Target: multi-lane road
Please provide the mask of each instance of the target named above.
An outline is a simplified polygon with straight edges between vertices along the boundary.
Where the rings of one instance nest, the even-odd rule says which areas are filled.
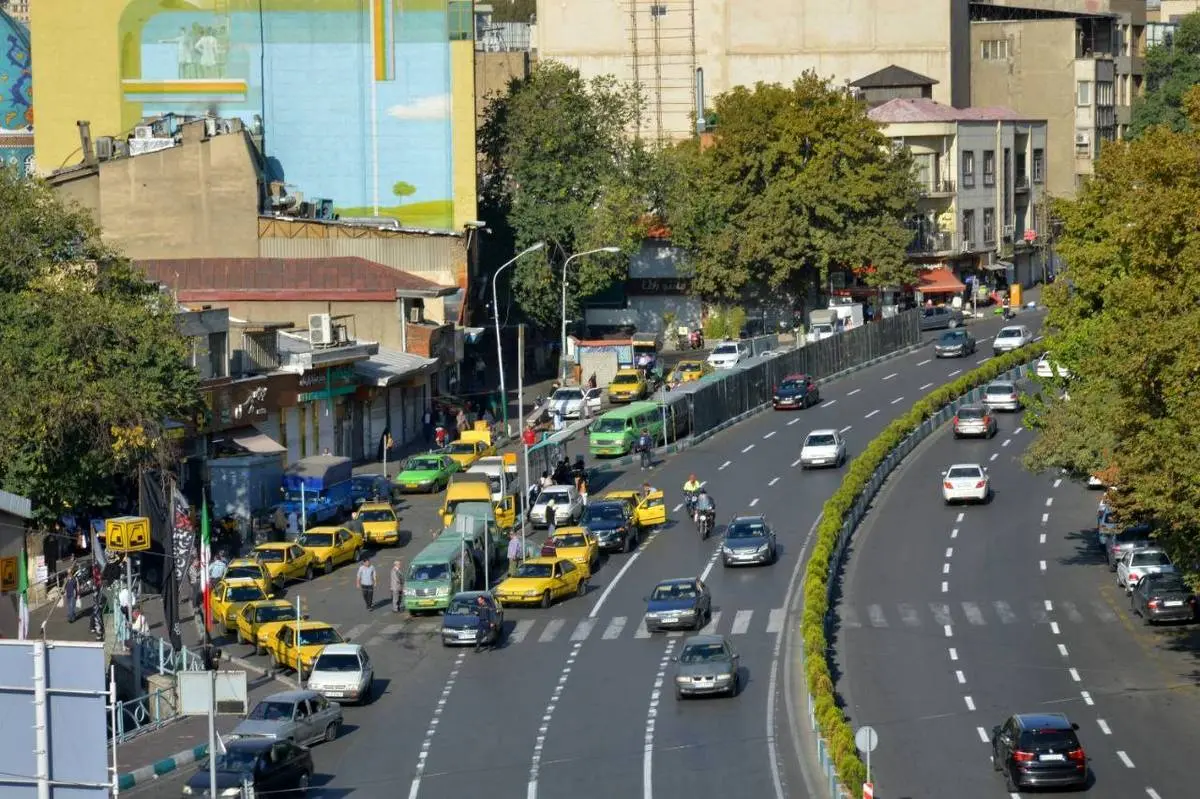
[[[855,538],[843,579],[836,642],[839,683],[853,724],[874,726],[881,742],[872,756],[873,780],[879,797],[1006,796],[1003,779],[991,769],[990,730],[1015,712],[1065,712],[1076,724],[1094,776],[1090,796],[1122,799],[1196,796],[1197,791],[1187,755],[1200,713],[1195,666],[1194,627],[1143,628],[1093,542],[1098,494],[1059,474],[1033,475],[1022,468],[1020,457],[1033,436],[1015,416],[1001,416],[999,434],[991,440],[954,440],[949,430],[941,430],[911,455],[893,475]],[[940,473],[950,464],[966,462],[986,465],[996,494],[990,505],[945,508],[939,492]]]
[[[344,634],[368,646],[384,691],[374,704],[346,709],[347,724],[339,740],[315,747],[316,783],[328,796],[454,797],[482,789],[501,797],[611,796],[724,797],[734,791],[754,797],[806,797],[782,696],[791,665],[780,640],[790,620],[784,615],[821,505],[841,482],[841,471],[803,472],[797,466],[802,437],[815,428],[839,428],[849,440],[851,457],[925,393],[984,361],[1000,320],[986,319],[972,325],[982,349],[970,359],[937,361],[928,346],[822,386],[823,403],[804,412],[762,413],[646,471],[609,471],[606,488],[636,488],[646,479],[667,491],[672,519],[631,554],[608,557],[592,580],[590,593],[544,610],[507,610],[507,642],[499,649],[481,654],[443,649],[436,634],[438,620],[364,611],[349,568],[292,589],[305,597],[310,616],[337,624]],[[738,698],[675,702],[670,684],[680,637],[646,633],[641,623],[647,593],[661,578],[703,575],[714,594],[714,618],[706,630],[728,635],[741,655],[745,684]],[[769,567],[726,571],[717,562],[718,539],[701,540],[676,507],[683,482],[693,472],[708,483],[723,522],[736,513],[764,513],[779,533],[780,559]],[[415,536],[406,549],[380,554],[381,574],[395,554],[415,555],[433,527],[437,498],[412,497],[402,525]]]

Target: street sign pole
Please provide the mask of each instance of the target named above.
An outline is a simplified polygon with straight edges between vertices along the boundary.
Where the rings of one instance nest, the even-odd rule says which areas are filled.
[[[111,728],[114,732],[112,739],[112,796],[116,799],[120,796],[120,783],[118,771],[117,754],[118,737],[117,732],[117,705],[115,664],[110,669],[110,693],[109,697],[110,707],[110,720]]]
[[[855,734],[855,744],[857,749],[865,753],[866,781],[863,787],[864,796],[873,796],[873,784],[871,778],[871,752],[878,746],[878,736],[875,730],[869,726],[864,726],[859,728]]]
[[[216,665],[214,661],[210,676],[210,699],[208,713],[208,732],[209,742],[208,746],[209,764],[209,797],[218,797],[217,788],[216,747],[215,714]]]

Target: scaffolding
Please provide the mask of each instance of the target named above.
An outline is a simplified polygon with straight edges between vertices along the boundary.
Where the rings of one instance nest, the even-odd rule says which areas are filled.
[[[696,53],[695,0],[626,0],[632,78],[641,88],[645,104],[645,113],[638,123],[637,134],[652,136],[661,143],[694,135],[697,82],[696,75],[697,60]]]

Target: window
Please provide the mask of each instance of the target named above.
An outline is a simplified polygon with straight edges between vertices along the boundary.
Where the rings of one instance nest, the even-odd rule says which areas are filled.
[[[962,151],[962,183],[964,188],[973,188],[975,184],[974,171],[975,173],[975,160],[973,151]]]
[[[1077,81],[1077,106],[1087,106],[1091,105],[1091,92],[1092,86],[1091,81]]]
[[[990,244],[994,243],[996,239],[995,232],[995,208],[984,208],[982,218],[983,232],[982,236],[984,244]]]
[[[1095,98],[1097,106],[1112,106],[1114,103],[1114,84],[1111,82],[1097,82],[1095,86]]]
[[[448,4],[448,17],[449,39],[453,41],[473,41],[475,37],[474,32],[474,16],[473,3],[468,0],[451,0]]]
[[[1006,60],[1010,57],[1009,43],[1009,39],[999,39],[997,40],[985,40],[981,42],[981,59],[991,61]]]
[[[1011,177],[1013,173],[1012,166],[1012,155],[1011,148],[1004,148],[1003,155],[1003,162],[1002,185],[1004,189],[1002,193],[1004,204],[1003,214],[1005,219],[1011,219],[1012,213],[1012,204]]]
[[[967,248],[972,248],[975,236],[975,214],[974,210],[964,210],[962,213],[962,241]]]
[[[989,187],[995,185],[995,151],[986,149],[983,153],[983,185]]]
[[[1045,178],[1044,150],[1040,148],[1034,148],[1032,154],[1032,177],[1034,183],[1043,183]]]

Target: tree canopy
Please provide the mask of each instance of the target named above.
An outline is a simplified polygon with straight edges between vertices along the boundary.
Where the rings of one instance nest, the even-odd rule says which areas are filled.
[[[166,422],[192,419],[199,408],[196,373],[188,366],[186,344],[174,326],[174,305],[103,241],[86,211],[65,205],[45,184],[20,178],[12,169],[0,169],[0,312],[0,382],[6,393],[0,418],[0,484],[6,490],[32,498],[37,514],[52,518],[67,509],[107,503],[119,479],[143,464],[161,465],[168,454]]]
[[[666,210],[673,243],[687,250],[694,268],[696,289],[706,296],[726,300],[759,298],[785,291],[796,294],[825,283],[830,270],[874,267],[865,277],[877,286],[904,283],[912,276],[904,256],[913,234],[904,221],[915,207],[918,191],[909,154],[894,150],[857,100],[809,71],[790,86],[758,83],[754,88],[738,87],[715,98],[712,115],[719,121],[711,142],[681,142],[669,154],[672,172]]]
[[[559,320],[561,267],[570,255],[601,247],[619,246],[624,254],[598,254],[572,262],[569,299],[572,307],[624,277],[629,253],[636,249],[645,232],[651,180],[656,173],[653,151],[626,132],[642,111],[637,89],[625,86],[609,75],[586,80],[575,69],[553,62],[541,62],[526,79],[513,80],[507,91],[489,104],[479,138],[481,157],[481,204],[484,214],[505,218],[517,252],[538,241],[546,242],[545,256],[530,256],[515,265],[514,292],[525,313],[545,325]]]
[[[1096,162],[1095,175],[1072,201],[1060,201],[1056,210],[1064,225],[1057,249],[1067,265],[1062,278],[1045,290],[1052,356],[1071,371],[1064,398],[1052,390],[1031,416],[1042,432],[1026,456],[1032,468],[1064,467],[1078,474],[1098,474],[1119,488],[1110,497],[1121,519],[1155,520],[1163,526],[1163,539],[1185,565],[1196,563],[1200,550],[1200,380],[1200,214],[1200,134],[1192,132],[1200,118],[1200,88],[1193,88],[1180,104],[1192,114],[1190,131],[1176,132],[1166,126],[1150,127],[1138,141],[1111,143]]]
[[[1144,93],[1135,100],[1130,127],[1130,136],[1137,138],[1154,125],[1166,125],[1176,131],[1188,130],[1191,124],[1183,105],[1184,97],[1191,88],[1200,83],[1200,13],[1191,13],[1181,20],[1177,31],[1168,44],[1151,47],[1146,55]]]

